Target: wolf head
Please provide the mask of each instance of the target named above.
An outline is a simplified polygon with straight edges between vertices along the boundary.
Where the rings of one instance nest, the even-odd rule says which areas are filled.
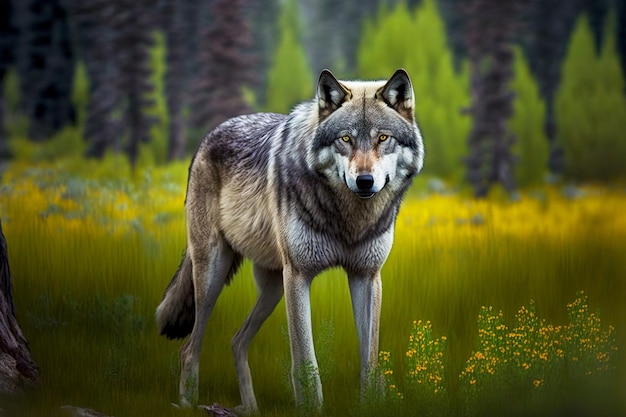
[[[370,199],[386,187],[397,189],[407,185],[422,168],[424,151],[420,132],[416,124],[414,114],[414,94],[410,78],[404,69],[398,69],[388,81],[371,82],[355,81],[338,81],[328,69],[321,72],[317,88],[316,100],[318,107],[318,126],[309,158],[311,165],[335,187],[348,189],[362,199]]]

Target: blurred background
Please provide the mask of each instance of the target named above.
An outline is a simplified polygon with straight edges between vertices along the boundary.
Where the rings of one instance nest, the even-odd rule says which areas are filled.
[[[603,181],[626,176],[626,107],[624,83],[626,63],[626,0],[512,0],[504,2],[485,0],[434,0],[412,1],[382,0],[323,1],[309,0],[3,0],[0,6],[0,157],[46,159],[72,154],[101,159],[109,152],[126,154],[133,165],[139,160],[160,164],[190,156],[208,129],[229,117],[253,111],[287,112],[296,102],[312,98],[318,71],[328,67],[340,78],[388,78],[398,66],[406,68],[412,77],[417,99],[417,117],[425,139],[428,154],[425,172],[449,181],[467,180],[476,195],[484,195],[492,184],[499,183],[509,190],[563,177],[579,181]]]

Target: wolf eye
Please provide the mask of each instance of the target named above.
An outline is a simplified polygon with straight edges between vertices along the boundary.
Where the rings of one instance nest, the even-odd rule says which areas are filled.
[[[380,142],[384,141],[388,139],[388,135],[384,134],[380,134],[378,139],[379,139]]]
[[[351,138],[350,137],[349,135],[344,135],[341,137],[342,141],[347,142],[349,142]]]

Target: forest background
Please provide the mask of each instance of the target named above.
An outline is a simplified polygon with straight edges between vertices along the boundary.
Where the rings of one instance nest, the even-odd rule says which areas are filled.
[[[156,336],[152,314],[185,246],[183,203],[188,161],[207,131],[230,116],[255,111],[288,112],[297,102],[312,98],[318,71],[329,67],[339,79],[386,79],[400,66],[410,73],[416,94],[416,115],[426,146],[425,168],[407,198],[397,224],[395,248],[385,269],[381,348],[390,395],[405,400],[394,404],[374,398],[365,411],[357,403],[356,341],[345,283],[337,270],[326,274],[315,283],[313,305],[318,349],[329,415],[483,415],[493,413],[550,415],[576,410],[581,415],[625,415],[626,362],[624,355],[626,320],[626,225],[623,214],[626,210],[626,1],[622,0],[493,0],[351,1],[309,0],[10,0],[0,3],[0,217],[9,248],[17,313],[41,372],[40,389],[0,402],[9,415],[42,415],[67,403],[99,409],[111,415],[175,414],[167,405],[176,398],[178,345]],[[238,393],[227,344],[255,300],[253,280],[241,277],[226,291],[207,332],[201,370],[201,400],[236,405]],[[277,415],[290,415],[292,407],[286,373],[289,347],[280,335],[285,319],[283,310],[270,319],[251,348],[251,361],[262,409]],[[248,264],[239,275],[252,274]]]

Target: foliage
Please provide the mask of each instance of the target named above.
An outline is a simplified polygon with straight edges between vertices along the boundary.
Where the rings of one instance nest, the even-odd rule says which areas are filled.
[[[274,54],[274,65],[269,69],[265,111],[281,113],[288,113],[292,106],[301,101],[310,99],[314,93],[314,81],[304,51],[300,42],[300,31],[298,21],[298,7],[295,0],[287,0],[282,6],[281,16],[279,20],[280,28],[280,38]]]
[[[586,295],[581,290],[573,302],[567,305],[569,323],[565,326],[555,326],[538,317],[535,304],[532,300],[528,308],[522,306],[516,314],[513,327],[509,328],[505,322],[502,310],[496,313],[492,307],[481,307],[478,317],[478,341],[459,376],[459,405],[463,415],[471,416],[513,413],[532,410],[549,409],[566,386],[592,386],[599,380],[588,377],[605,377],[615,371],[615,355],[617,348],[613,326],[604,328],[598,315],[589,311]],[[446,391],[445,366],[446,337],[433,338],[431,322],[415,321],[413,325],[406,354],[406,375],[404,389],[409,395],[400,394],[394,381],[389,352],[380,351],[380,368],[388,383],[386,397],[391,406],[397,407],[397,403],[406,400],[415,405],[411,413],[417,415],[449,415],[451,403]]]
[[[448,414],[450,405],[445,378],[445,352],[448,339],[444,336],[438,339],[434,339],[432,331],[432,325],[429,321],[425,323],[421,321],[414,321],[409,338],[409,342],[406,352],[406,377],[405,388],[407,400],[412,400],[417,406],[420,415],[435,415],[442,416]]]
[[[555,107],[558,129],[557,139],[564,149],[565,157],[564,175],[575,180],[596,180],[604,181],[615,178],[626,177],[626,143],[623,139],[626,116],[626,101],[624,97],[624,81],[615,49],[615,19],[611,17],[608,24],[601,52],[597,55],[587,17],[581,17],[576,26],[563,67],[562,83],[556,95]]]
[[[515,317],[515,325],[510,330],[504,322],[502,312],[495,313],[492,308],[482,307],[478,317],[479,343],[460,375],[461,385],[460,390],[468,415],[479,415],[491,409],[514,408],[536,410],[554,402],[566,386],[593,386],[598,380],[585,380],[585,376],[607,376],[614,370],[615,364],[612,360],[617,349],[613,326],[603,329],[598,315],[588,312],[587,298],[583,292],[579,292],[575,301],[567,305],[569,324],[565,326],[552,325],[537,317],[535,304],[532,300],[529,307],[521,307]]]
[[[542,183],[547,173],[549,150],[548,140],[543,130],[545,106],[539,95],[537,85],[532,76],[522,53],[519,49],[515,49],[514,78],[511,83],[511,89],[515,94],[513,105],[514,114],[509,121],[510,130],[516,135],[516,141],[513,149],[516,157],[515,172],[516,183],[521,186],[535,185]]]
[[[455,73],[451,53],[447,47],[444,26],[433,0],[426,0],[414,12],[410,12],[405,4],[401,2],[394,10],[381,9],[375,19],[365,22],[358,54],[358,72],[361,77],[383,79],[391,76],[397,68],[404,67],[411,77],[416,97],[416,112],[418,123],[424,137],[426,152],[425,172],[451,179],[461,178],[461,159],[467,153],[465,141],[470,127],[470,119],[460,113],[461,109],[469,104],[469,85],[467,68],[463,67],[460,73]]]

